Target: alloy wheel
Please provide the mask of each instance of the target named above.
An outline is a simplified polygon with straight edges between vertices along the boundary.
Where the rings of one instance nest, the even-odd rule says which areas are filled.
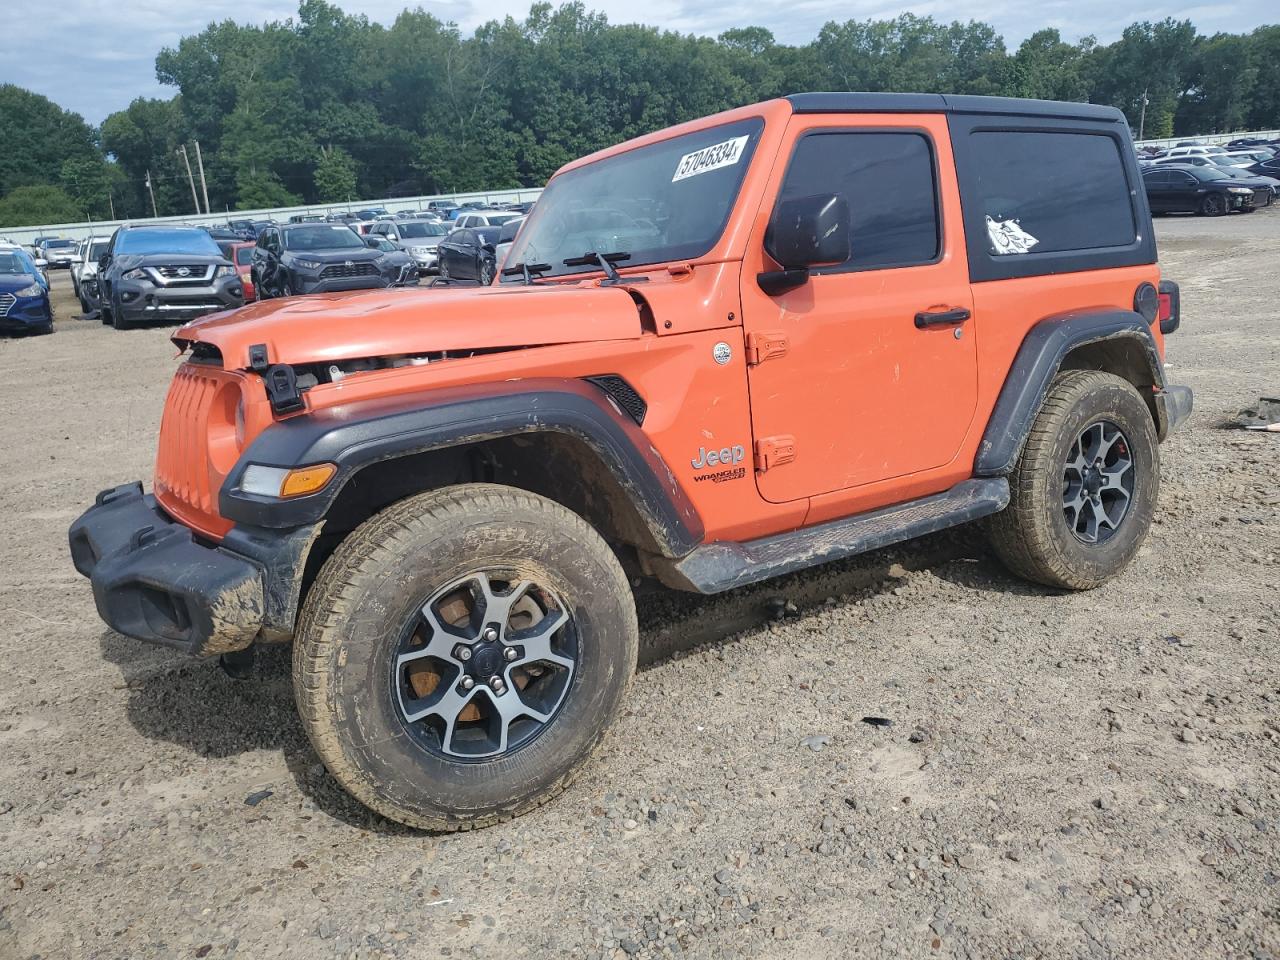
[[[392,687],[402,723],[421,747],[452,760],[487,759],[507,754],[528,744],[550,725],[567,695],[578,661],[578,632],[573,614],[552,589],[510,572],[490,570],[469,573],[437,591],[419,609],[405,629],[393,665]]]
[[[1068,452],[1063,472],[1063,514],[1068,527],[1077,539],[1086,544],[1103,544],[1119,529],[1129,509],[1135,487],[1136,471],[1128,439],[1117,425],[1108,420],[1099,420],[1089,425],[1078,435]]]

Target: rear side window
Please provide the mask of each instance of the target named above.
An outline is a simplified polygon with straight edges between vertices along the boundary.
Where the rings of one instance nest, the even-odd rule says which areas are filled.
[[[1111,136],[1061,132],[996,130],[973,132],[969,146],[980,177],[979,198],[966,198],[966,203],[978,199],[986,224],[986,236],[969,239],[986,244],[989,253],[996,256],[1074,251],[1131,245],[1137,235],[1120,146]]]
[[[852,220],[852,256],[844,264],[813,271],[827,273],[909,266],[935,262],[940,252],[937,183],[933,153],[929,139],[919,132],[855,132],[833,131],[807,134],[797,144],[779,195],[780,201],[820,193],[841,193],[848,202]]]

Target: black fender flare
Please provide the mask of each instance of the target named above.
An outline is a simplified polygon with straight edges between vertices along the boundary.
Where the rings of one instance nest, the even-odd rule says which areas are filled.
[[[1140,344],[1156,391],[1162,391],[1165,385],[1163,364],[1150,326],[1138,313],[1128,310],[1098,310],[1072,313],[1045,318],[1034,325],[1023,340],[1007,375],[975,457],[974,472],[976,476],[994,477],[1010,474],[1053,379],[1070,353],[1085,345],[1122,338],[1130,339]],[[1167,429],[1157,421],[1157,426],[1162,438]]]
[[[356,402],[282,420],[267,428],[251,442],[223,483],[219,495],[219,513],[238,524],[275,529],[294,528],[321,521],[348,481],[361,469],[379,461],[511,435],[550,432],[571,435],[587,444],[621,485],[663,552],[676,557],[690,552],[704,537],[703,521],[675,477],[642,430],[596,384],[574,379],[539,378],[429,390]],[[327,462],[337,464],[337,475],[322,491],[286,501],[245,493],[238,486],[248,464],[289,468]]]

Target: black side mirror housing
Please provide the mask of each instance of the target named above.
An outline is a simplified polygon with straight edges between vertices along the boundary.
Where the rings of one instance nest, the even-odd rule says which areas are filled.
[[[762,290],[770,295],[778,294],[808,282],[810,268],[838,264],[848,260],[851,253],[851,219],[847,201],[841,194],[820,194],[781,201],[777,206],[766,233],[765,248],[771,257],[783,266],[783,270],[760,272],[757,281]]]
[[[109,255],[103,254],[98,260],[98,265],[100,270],[105,270],[109,262]]]

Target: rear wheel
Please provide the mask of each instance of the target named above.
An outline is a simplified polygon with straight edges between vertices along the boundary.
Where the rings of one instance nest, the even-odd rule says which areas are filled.
[[[1091,589],[1118,574],[1131,561],[1149,531],[1158,494],[1160,468],[1157,439],[1152,416],[1133,385],[1115,375],[1094,371],[1068,371],[1056,377],[1037,417],[1010,479],[1011,501],[1006,509],[992,518],[989,527],[993,548],[1010,570],[1030,580],[1066,589]]]
[[[561,792],[589,755],[618,710],[636,662],[638,639],[634,603],[624,573],[610,548],[584,520],[560,505],[524,491],[489,484],[467,484],[422,494],[399,502],[353,532],[325,564],[304,605],[294,651],[294,678],[299,708],[312,743],[333,776],[362,803],[390,818],[418,828],[461,830],[489,825],[529,811]]]
[[[446,283],[447,283],[451,280],[446,260],[442,257],[439,262],[439,266],[438,279]]]
[[[1225,199],[1221,194],[1209,193],[1202,201],[1200,207],[1200,213],[1205,216],[1219,216],[1226,213],[1227,208]]]

